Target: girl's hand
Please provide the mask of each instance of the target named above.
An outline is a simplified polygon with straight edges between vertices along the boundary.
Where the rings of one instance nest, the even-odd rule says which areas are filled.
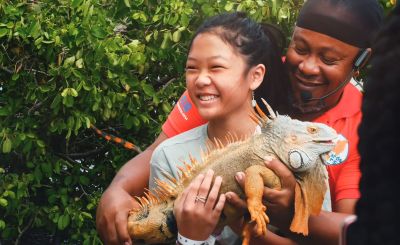
[[[198,175],[175,202],[174,207],[174,214],[176,219],[179,232],[181,235],[192,240],[202,241],[207,239],[215,229],[218,222],[225,203],[225,195],[221,194],[218,199],[218,193],[223,179],[219,176],[216,177],[213,186],[211,187],[214,171],[210,170],[204,175],[202,174]]]

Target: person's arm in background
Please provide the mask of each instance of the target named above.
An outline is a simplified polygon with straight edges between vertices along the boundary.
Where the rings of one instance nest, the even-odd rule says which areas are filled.
[[[150,168],[150,159],[155,148],[163,141],[168,138],[198,126],[202,125],[206,122],[201,118],[186,91],[185,91],[176,104],[170,114],[167,120],[162,127],[162,131],[156,140],[144,151],[126,163],[118,172],[109,186],[103,194],[99,202],[96,215],[96,225],[100,238],[107,244],[122,244],[126,243],[131,244],[131,240],[128,234],[127,223],[128,212],[132,209],[139,206],[133,196],[139,196],[143,194],[144,190],[148,185]]]
[[[109,186],[103,194],[99,202],[96,215],[96,227],[102,241],[106,244],[122,244],[126,243],[131,244],[131,240],[128,234],[127,225],[127,220],[129,211],[134,208],[139,207],[133,196],[143,194],[144,190],[148,185],[150,167],[149,163],[154,149],[163,141],[168,138],[164,132],[161,132],[153,144],[141,153],[127,162],[118,172]]]

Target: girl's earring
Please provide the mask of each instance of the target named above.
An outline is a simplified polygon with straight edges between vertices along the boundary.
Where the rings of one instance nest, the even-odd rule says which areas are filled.
[[[252,102],[252,107],[256,107],[256,101],[254,97],[254,91],[252,91],[252,99],[251,104]]]

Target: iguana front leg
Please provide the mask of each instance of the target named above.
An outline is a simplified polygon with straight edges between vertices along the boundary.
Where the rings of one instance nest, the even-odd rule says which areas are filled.
[[[280,179],[276,176],[274,172],[266,167],[261,165],[254,165],[246,169],[245,190],[247,201],[248,209],[250,213],[252,222],[255,221],[257,225],[257,236],[266,235],[267,229],[267,224],[269,223],[269,219],[265,212],[267,207],[262,203],[263,190],[265,186],[276,189],[280,189],[281,187]],[[247,236],[248,236],[249,232],[245,232],[244,236]],[[249,240],[245,237],[244,240]]]

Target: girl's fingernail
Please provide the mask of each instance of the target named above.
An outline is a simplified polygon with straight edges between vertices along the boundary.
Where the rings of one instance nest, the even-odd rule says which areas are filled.
[[[230,193],[225,193],[225,195],[226,199],[230,200],[232,197]]]
[[[265,156],[264,157],[265,164],[269,164],[273,159],[273,157],[269,155]]]
[[[242,172],[237,172],[235,175],[236,180],[241,181],[243,179],[243,175]]]

